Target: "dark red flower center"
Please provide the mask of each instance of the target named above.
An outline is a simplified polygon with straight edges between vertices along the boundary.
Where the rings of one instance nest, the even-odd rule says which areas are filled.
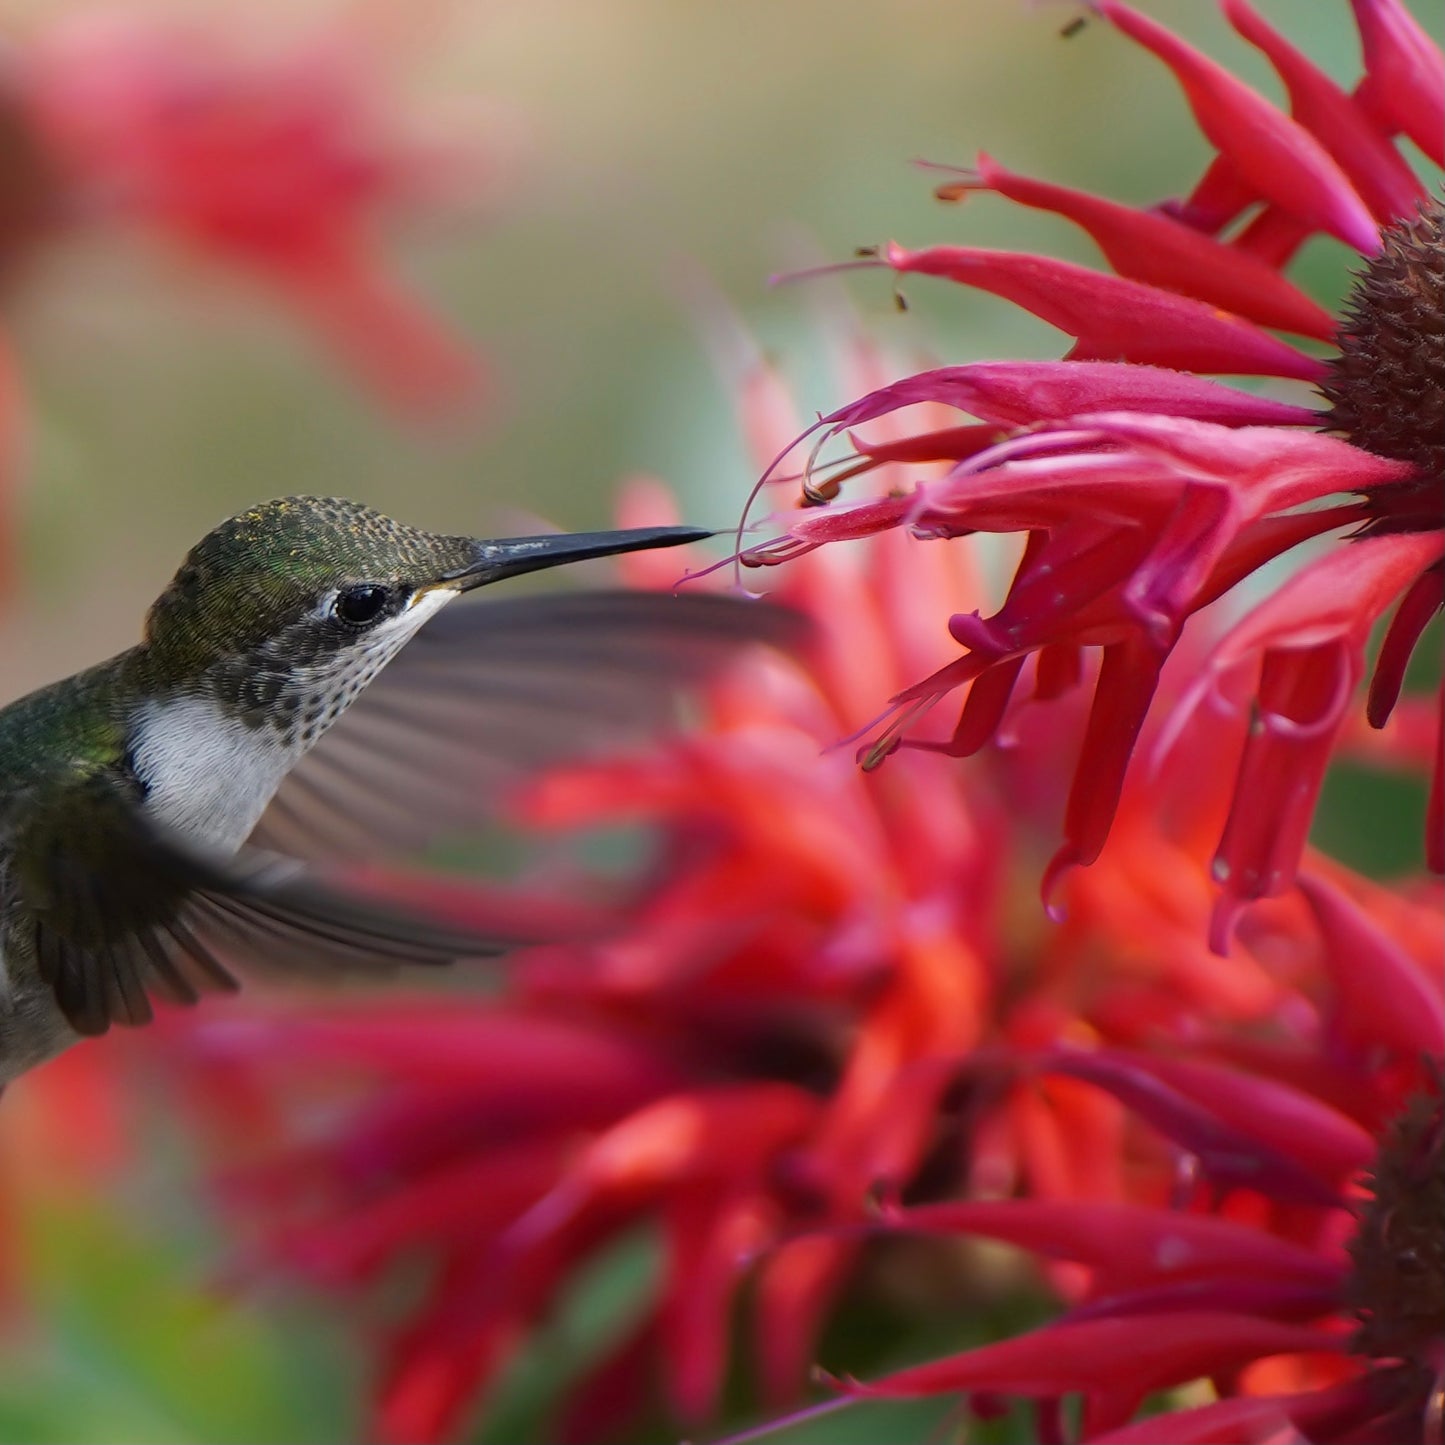
[[[1370,1177],[1371,1199],[1362,1207],[1357,1231],[1348,1248],[1353,1262],[1349,1299],[1360,1322],[1353,1347],[1376,1359],[1395,1359],[1437,1368],[1445,1339],[1445,1114],[1442,1110],[1441,1082],[1414,1098],[1385,1135]]]
[[[1381,251],[1363,270],[1345,308],[1345,318],[1337,334],[1338,353],[1331,361],[1331,375],[1320,387],[1329,405],[1327,426],[1373,454],[1412,463],[1421,471],[1421,487],[1414,491],[1411,522],[1439,526],[1445,505],[1445,234],[1445,209],[1437,198],[1422,203],[1417,215],[1386,230]]]

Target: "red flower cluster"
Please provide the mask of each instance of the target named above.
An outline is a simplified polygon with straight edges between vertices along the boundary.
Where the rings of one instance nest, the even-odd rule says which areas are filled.
[[[384,400],[407,412],[433,413],[476,398],[483,371],[473,350],[389,273],[374,236],[379,221],[409,209],[433,209],[462,178],[459,153],[402,139],[397,118],[386,113],[375,46],[355,23],[288,46],[258,45],[253,34],[214,24],[148,21],[127,12],[107,12],[51,25],[8,60],[0,106],[6,152],[3,234],[6,270],[18,253],[60,225],[133,224],[260,280],[298,313]],[[480,177],[468,163],[470,190]]]
[[[1052,825],[1060,746],[1078,711],[1072,695],[1030,713],[988,771],[970,778],[913,755],[872,776],[826,745],[864,717],[872,690],[937,659],[917,620],[978,594],[967,549],[918,550],[897,532],[856,558],[821,552],[782,574],[781,597],[814,618],[817,644],[806,671],[762,658],[716,686],[697,731],[635,755],[549,773],[528,790],[521,816],[551,831],[645,823],[658,841],[623,933],[604,947],[551,949],[522,960],[502,998],[203,1020],[176,1039],[176,1052],[209,1122],[240,1121],[238,1147],[263,1162],[232,1172],[223,1195],[257,1240],[249,1272],[279,1269],[379,1303],[402,1261],[426,1261],[426,1282],[401,1328],[387,1337],[375,1411],[383,1438],[431,1440],[453,1433],[589,1261],[641,1226],[659,1231],[663,1273],[631,1333],[567,1395],[557,1437],[585,1441],[625,1432],[647,1405],[654,1370],[677,1419],[712,1419],[729,1359],[729,1323],[744,1300],[763,1398],[794,1398],[841,1293],[854,1287],[879,1198],[1030,1197],[1066,1212],[1080,1198],[1123,1211],[1138,1189],[1126,1130],[1144,1050],[1265,1023],[1292,1006],[1296,958],[1253,940],[1223,961],[1203,941],[1210,903],[1203,845],[1228,761],[1203,740],[1166,773],[1179,803],[1166,831],[1151,787],[1125,789],[1116,844],[1096,868],[1068,879],[1063,926],[1014,918],[1008,879]],[[753,361],[736,376],[746,430],[771,449],[790,415],[768,370]],[[677,560],[639,554],[625,563],[636,585],[671,585]],[[633,526],[669,520],[665,495],[639,489],[620,520]],[[344,1080],[317,1133],[297,1127]]]
[[[1290,887],[1328,759],[1349,712],[1374,623],[1396,608],[1370,687],[1369,722],[1384,727],[1398,696],[1407,662],[1445,587],[1445,365],[1434,342],[1445,323],[1442,212],[1391,142],[1402,132],[1439,164],[1445,85],[1441,56],[1398,0],[1356,0],[1366,74],[1353,94],[1342,91],[1240,0],[1224,0],[1230,24],[1273,64],[1291,100],[1288,115],[1166,30],[1116,0],[1096,0],[1093,11],[1171,68],[1217,156],[1187,199],[1139,210],[1011,173],[987,157],[941,190],[949,198],[983,190],[1072,219],[1096,241],[1116,276],[1038,256],[947,245],[912,251],[891,243],[862,264],[942,277],[1007,297],[1076,338],[1067,361],[948,366],[884,386],[823,418],[807,435],[850,435],[854,452],[833,476],[810,462],[804,501],[825,504],[848,479],[884,461],[951,463],[946,474],[853,506],[829,506],[794,519],[784,536],[741,553],[749,564],[777,564],[825,543],[905,526],[918,539],[1015,532],[1027,540],[1007,598],[991,617],[960,611],[947,624],[964,654],[894,696],[891,719],[865,751],[870,766],[901,745],[971,755],[997,733],[1025,676],[1044,698],[1082,678],[1085,653],[1100,650],[1097,684],[1047,892],[1063,869],[1098,858],[1163,667],[1191,618],[1275,558],[1312,539],[1353,535],[1315,556],[1219,641],[1177,709],[1208,712],[1243,739],[1230,810],[1213,864],[1222,897],[1210,936],[1222,951],[1239,906]],[[1303,240],[1318,232],[1344,241],[1367,260],[1344,320],[1333,319],[1287,280],[1282,270]],[[978,421],[873,444],[850,430],[923,401],[948,406]],[[1316,384],[1330,403],[1325,410],[1229,388],[1198,374],[1238,374]],[[951,737],[920,737],[914,726],[946,694],[970,687]],[[1445,868],[1445,827],[1438,750],[1428,829],[1431,866]],[[1280,330],[1338,347],[1324,360],[1271,334]]]

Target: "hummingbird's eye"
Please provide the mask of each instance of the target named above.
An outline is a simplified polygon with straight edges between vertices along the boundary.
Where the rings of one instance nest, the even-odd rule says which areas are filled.
[[[359,584],[344,589],[339,592],[333,604],[334,616],[351,626],[363,626],[376,620],[382,613],[388,601],[388,590],[379,584]]]

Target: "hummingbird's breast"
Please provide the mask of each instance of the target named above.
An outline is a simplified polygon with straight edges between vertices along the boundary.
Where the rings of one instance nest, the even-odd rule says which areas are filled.
[[[218,698],[205,695],[184,695],[142,702],[133,723],[132,766],[145,791],[146,809],[158,822],[207,847],[229,854],[240,848],[289,771],[305,750],[300,738],[271,727],[251,725],[231,712]]]

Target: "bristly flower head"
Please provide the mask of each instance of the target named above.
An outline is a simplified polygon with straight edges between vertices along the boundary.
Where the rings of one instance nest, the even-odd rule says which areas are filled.
[[[1376,623],[1394,610],[1374,671],[1367,712],[1375,728],[1389,720],[1412,651],[1445,591],[1445,351],[1445,265],[1441,199],[1428,193],[1394,144],[1402,134],[1440,165],[1445,111],[1445,63],[1400,0],[1355,0],[1366,74],[1351,93],[1341,89],[1240,0],[1221,0],[1232,27],[1270,61],[1290,99],[1288,114],[1158,24],[1116,0],[1095,0],[1093,12],[1170,67],[1216,156],[1188,197],[1141,210],[1013,173],[986,156],[939,191],[948,200],[982,190],[1071,219],[1096,241],[1116,275],[1037,256],[961,246],[881,247],[860,265],[942,277],[1008,298],[1076,338],[1067,360],[948,366],[877,388],[816,424],[823,442],[846,432],[854,455],[805,474],[804,512],[780,538],[745,549],[745,563],[775,565],[828,542],[904,526],[920,539],[984,532],[1022,534],[1026,544],[1006,599],[993,616],[960,612],[947,625],[964,654],[894,696],[890,717],[862,753],[869,766],[903,746],[970,755],[997,733],[1024,677],[1044,697],[1082,676],[1084,655],[1101,652],[1093,703],[1046,892],[1064,869],[1099,857],[1162,669],[1190,618],[1279,555],[1312,539],[1333,539],[1218,643],[1179,709],[1211,716],[1243,738],[1232,802],[1212,867],[1221,892],[1211,938],[1222,949],[1240,905],[1289,888],[1328,760],[1366,669],[1366,644]],[[1286,264],[1313,234],[1331,236],[1360,253],[1359,277],[1341,319],[1330,316],[1286,279]],[[950,462],[948,473],[855,505],[829,505],[844,482],[884,462]],[[949,406],[977,421],[874,445],[851,430],[923,401]],[[1313,386],[1314,399],[1280,400],[1208,379],[1224,374]],[[1445,869],[1445,831],[1438,750],[1425,849],[1432,867]],[[943,696],[970,688],[952,736],[921,734],[920,720]],[[1275,333],[1329,346],[1324,357]]]

